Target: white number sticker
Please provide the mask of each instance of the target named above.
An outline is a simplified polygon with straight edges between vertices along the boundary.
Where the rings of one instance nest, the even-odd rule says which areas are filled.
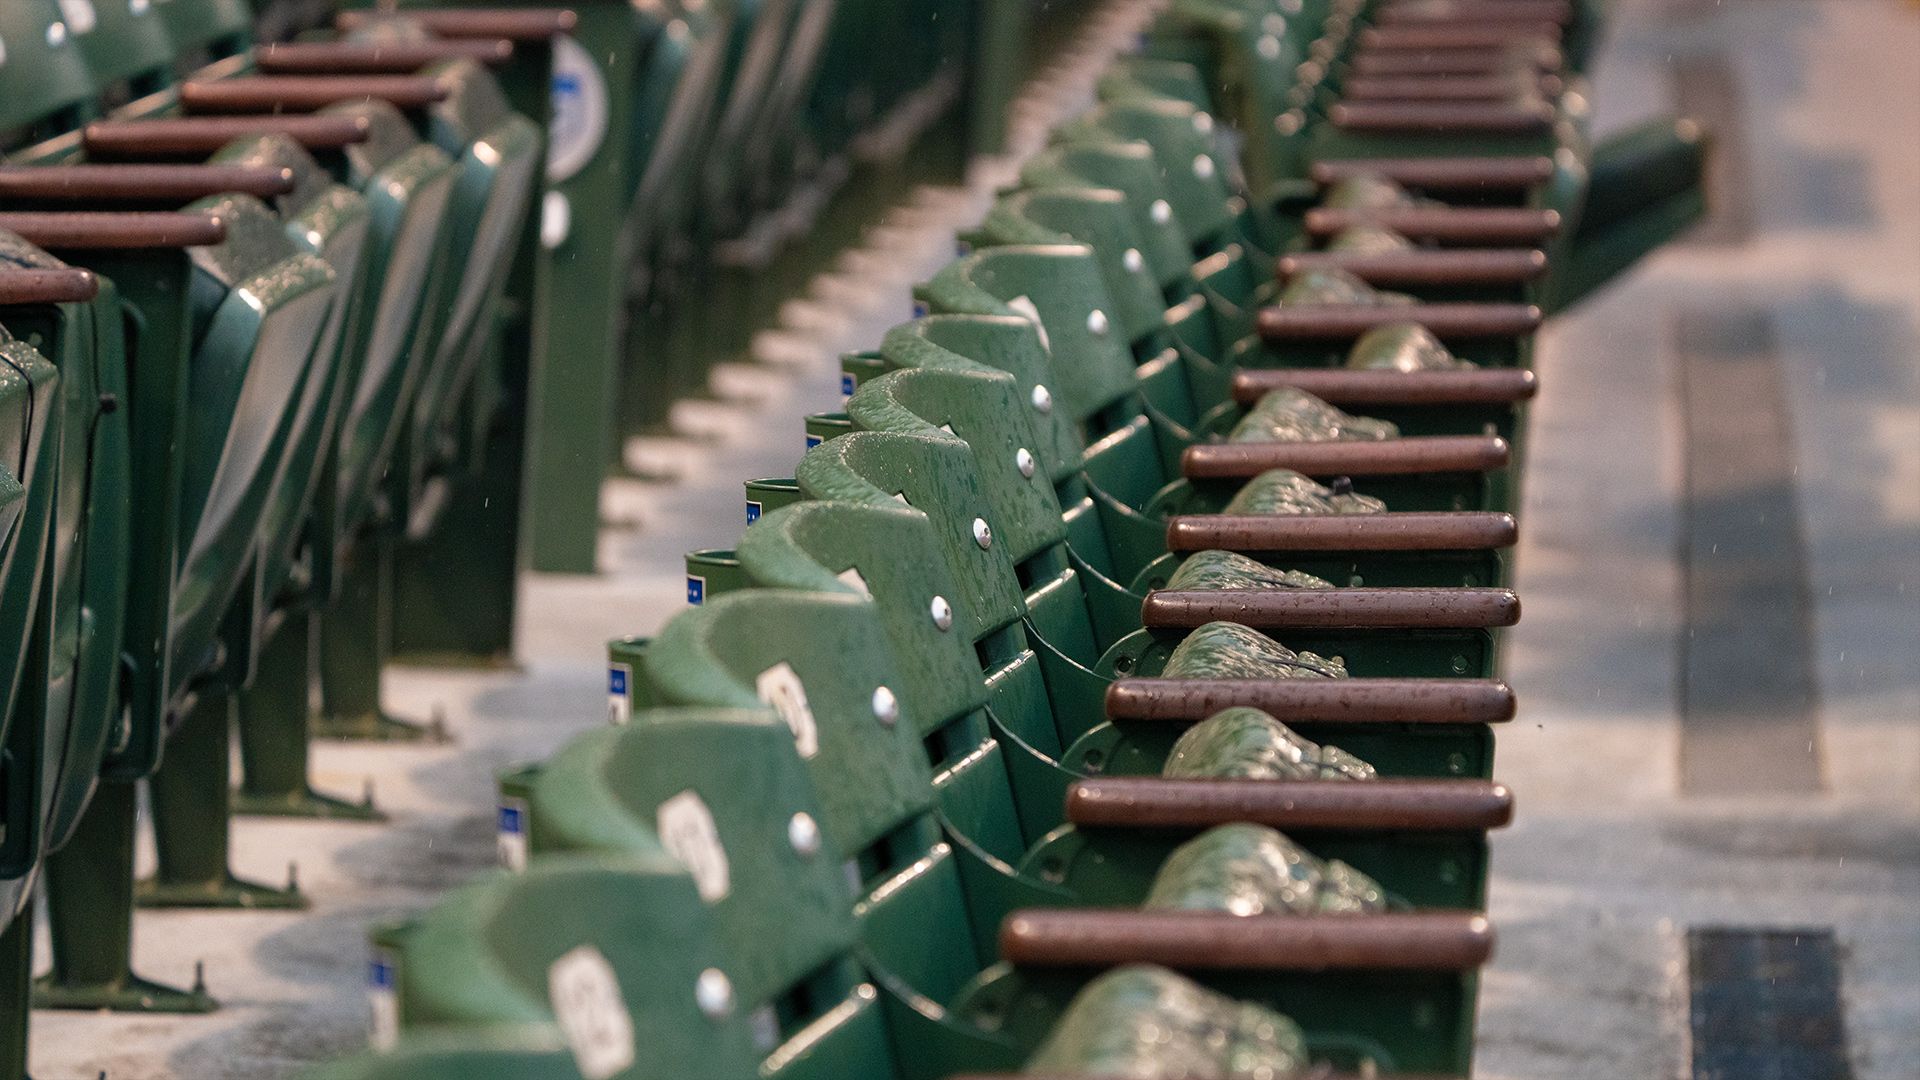
[[[784,661],[758,674],[755,688],[760,699],[774,708],[792,732],[800,755],[811,760],[819,750],[817,726],[809,705],[803,684],[793,668]]]
[[[59,6],[64,20],[74,34],[83,35],[92,32],[97,24],[97,15],[90,0],[59,0]]]
[[[1037,307],[1027,295],[1021,295],[1006,302],[1007,306],[1026,319],[1034,326],[1043,348],[1050,352],[1050,342],[1048,334]]]
[[[589,945],[582,945],[561,956],[549,968],[549,988],[552,1007],[584,1080],[605,1080],[631,1067],[635,1059],[634,1034],[615,971],[603,954]]]
[[[656,824],[664,847],[689,871],[703,900],[710,903],[725,898],[730,891],[730,866],[711,811],[695,791],[686,790],[662,803],[656,815]]]
[[[571,179],[592,160],[600,148],[608,129],[610,112],[606,82],[592,56],[574,38],[562,36],[553,39],[550,136],[546,169],[549,181],[555,183]]]

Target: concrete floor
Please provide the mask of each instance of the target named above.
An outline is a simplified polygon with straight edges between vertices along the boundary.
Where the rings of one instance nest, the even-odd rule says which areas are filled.
[[[1687,1076],[1685,929],[1699,924],[1834,926],[1845,951],[1844,987],[1854,1066],[1862,1080],[1920,1077],[1920,502],[1920,67],[1920,8],[1890,0],[1623,0],[1595,93],[1602,130],[1672,109],[1676,69],[1698,58],[1725,64],[1737,93],[1735,225],[1664,253],[1546,333],[1539,356],[1544,392],[1535,411],[1519,585],[1528,608],[1509,655],[1523,714],[1501,737],[1500,774],[1518,793],[1518,822],[1496,838],[1492,906],[1502,943],[1483,992],[1481,1074],[1519,1079]],[[977,220],[1000,172],[984,171],[970,187],[921,191],[758,344],[762,363],[721,372],[719,401],[685,404],[675,416],[684,437],[631,446],[636,463],[685,476],[685,483],[608,483],[600,577],[531,576],[524,585],[520,673],[394,672],[388,701],[403,716],[443,715],[457,741],[440,747],[320,746],[314,763],[319,787],[355,795],[369,779],[391,821],[383,826],[243,820],[236,833],[235,867],[274,882],[296,861],[311,913],[142,913],[137,926],[139,969],[150,978],[186,983],[200,961],[223,1012],[192,1018],[35,1014],[34,1073],[41,1080],[275,1077],[362,1044],[366,1021],[361,979],[369,924],[419,908],[492,861],[492,773],[603,722],[603,641],[655,629],[683,604],[682,552],[730,543],[742,526],[740,479],[787,474],[801,449],[800,415],[839,407],[835,358],[909,315],[908,287],[950,258],[953,231]],[[1674,325],[1680,313],[1731,305],[1766,312],[1775,331],[1806,569],[1822,790],[1809,794],[1688,797],[1680,793],[1688,499]],[[1130,39],[1128,16],[1115,16],[1079,61],[1022,105],[1027,139],[1080,99],[1097,54]]]

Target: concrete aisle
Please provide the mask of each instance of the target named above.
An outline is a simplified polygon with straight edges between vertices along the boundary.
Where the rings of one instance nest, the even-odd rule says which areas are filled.
[[[1655,1078],[1693,1075],[1687,931],[1704,927],[1833,929],[1841,957],[1841,993],[1855,1076],[1890,1080],[1920,1076],[1920,559],[1920,67],[1920,7],[1890,2],[1624,1],[1594,89],[1601,130],[1675,108],[1704,111],[1719,135],[1718,219],[1579,311],[1553,322],[1542,343],[1518,583],[1527,608],[1509,657],[1522,715],[1500,738],[1499,774],[1517,793],[1516,825],[1495,837],[1491,906],[1501,945],[1482,1000],[1480,1072],[1497,1078]],[[1743,1071],[1725,1076],[1845,1074]]]

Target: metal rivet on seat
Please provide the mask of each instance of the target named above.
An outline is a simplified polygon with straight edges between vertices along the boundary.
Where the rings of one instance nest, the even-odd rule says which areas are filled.
[[[1196,112],[1192,121],[1195,131],[1201,134],[1209,134],[1213,128],[1213,119],[1210,113],[1204,112]]]
[[[1265,32],[1272,35],[1281,35],[1285,33],[1287,28],[1287,19],[1278,12],[1271,12],[1262,17],[1262,27]]]
[[[1105,313],[1097,308],[1089,313],[1086,323],[1088,331],[1095,337],[1103,337],[1107,334],[1109,327],[1109,320]]]
[[[1053,398],[1047,387],[1043,384],[1036,384],[1031,394],[1030,399],[1034,408],[1043,415],[1051,413],[1053,405]]]
[[[708,968],[699,975],[696,982],[696,1001],[701,1013],[711,1019],[719,1019],[731,1014],[733,1007],[733,991],[730,981],[725,973],[716,968]]]
[[[953,624],[954,616],[953,608],[946,598],[936,594],[932,599],[929,608],[931,617],[936,627],[943,632],[950,630]]]
[[[1202,179],[1208,179],[1214,175],[1215,165],[1210,155],[1200,154],[1193,160],[1193,171],[1195,176]]]
[[[1145,268],[1145,261],[1143,256],[1137,248],[1129,248],[1123,253],[1122,260],[1123,267],[1130,273],[1141,273]]]
[[[1270,33],[1262,36],[1258,41],[1256,46],[1259,54],[1263,59],[1270,61],[1278,59],[1281,54],[1281,44],[1277,36]]]
[[[982,518],[976,517],[972,523],[971,531],[976,544],[983,550],[990,549],[992,542],[992,531],[989,524]]]
[[[62,45],[67,37],[67,27],[64,22],[56,21],[48,25],[45,35],[48,45],[56,48]]]
[[[1027,448],[1021,447],[1016,450],[1015,459],[1016,467],[1024,478],[1031,479],[1035,474],[1037,465],[1034,456]]]
[[[1150,218],[1156,225],[1165,225],[1171,220],[1172,212],[1170,205],[1165,199],[1156,199],[1150,205]]]
[[[789,824],[789,840],[792,847],[800,856],[810,858],[819,852],[821,841],[821,833],[816,821],[806,812],[797,812],[791,818]]]
[[[887,686],[881,685],[874,690],[871,700],[872,713],[883,726],[890,728],[897,723],[899,716],[899,708],[896,695]]]

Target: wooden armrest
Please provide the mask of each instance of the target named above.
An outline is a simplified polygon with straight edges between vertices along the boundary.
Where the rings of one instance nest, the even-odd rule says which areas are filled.
[[[1543,133],[1550,130],[1555,115],[1552,106],[1544,102],[1521,104],[1498,102],[1434,102],[1354,101],[1335,104],[1328,111],[1328,120],[1342,130],[1375,133],[1409,133],[1514,135]]]
[[[51,250],[130,250],[199,247],[221,243],[226,237],[226,225],[219,218],[200,214],[176,213],[70,213],[0,212],[0,230],[13,232],[34,245]]]
[[[1538,329],[1543,317],[1538,306],[1522,304],[1466,303],[1424,303],[1407,305],[1356,305],[1336,304],[1266,307],[1256,314],[1256,326],[1261,337],[1270,342],[1309,341],[1351,341],[1378,327],[1399,323],[1417,323],[1442,340],[1518,337]]]
[[[1510,248],[1486,248],[1482,249],[1408,250],[1384,252],[1316,251],[1290,253],[1279,258],[1278,271],[1283,278],[1314,269],[1339,269],[1381,287],[1420,286],[1458,287],[1471,286],[1517,285],[1536,279],[1545,272],[1548,262],[1545,252],[1538,249]]]
[[[283,135],[310,150],[330,150],[365,141],[371,133],[367,117],[342,115],[294,116],[268,116],[171,117],[136,121],[104,121],[88,124],[82,135],[87,154],[96,158],[157,158],[204,157],[237,140],[264,135]]]
[[[1476,779],[1410,779],[1293,781],[1140,777],[1107,777],[1079,780],[1068,790],[1065,820],[1082,827],[1203,830],[1240,821],[1283,830],[1465,832],[1501,828],[1512,822],[1513,798],[1505,784]]]
[[[1181,456],[1182,475],[1189,479],[1250,479],[1270,469],[1289,469],[1312,477],[1347,477],[1487,472],[1504,468],[1510,463],[1511,449],[1504,439],[1494,436],[1424,436],[1378,441],[1334,441],[1287,443],[1203,443],[1188,447]]]
[[[1319,185],[1328,186],[1357,175],[1379,175],[1406,187],[1435,192],[1523,191],[1550,180],[1554,174],[1554,162],[1548,156],[1462,157],[1352,159],[1324,160],[1312,163],[1310,176]]]
[[[402,109],[419,109],[446,99],[451,90],[434,77],[413,75],[273,75],[186,82],[179,87],[180,102],[192,113],[255,113],[312,112],[343,102],[382,100]]]
[[[1389,512],[1374,514],[1223,515],[1180,515],[1169,518],[1166,533],[1168,550],[1176,552],[1223,550],[1244,553],[1335,551],[1407,552],[1487,550],[1512,547],[1517,541],[1517,525],[1511,514],[1488,512]]]
[[[1547,21],[1510,20],[1491,23],[1470,24],[1453,22],[1387,24],[1369,27],[1359,34],[1358,43],[1361,49],[1435,50],[1501,48],[1512,46],[1557,45],[1561,37],[1561,25]]]
[[[38,269],[0,268],[0,306],[40,305],[85,302],[93,299],[98,294],[99,283],[95,275],[86,270],[75,268]]]
[[[1532,370],[1513,368],[1457,369],[1407,372],[1392,370],[1330,368],[1261,368],[1236,371],[1231,385],[1234,400],[1250,406],[1275,389],[1296,388],[1339,407],[1458,405],[1495,405],[1531,400],[1538,391],[1538,377]]]
[[[1308,210],[1304,220],[1310,234],[1321,239],[1355,226],[1372,225],[1396,231],[1411,239],[1486,246],[1539,243],[1558,232],[1562,218],[1557,210],[1514,207],[1408,207],[1368,210],[1316,207]]]
[[[1532,22],[1564,25],[1572,20],[1574,12],[1568,0],[1427,0],[1394,0],[1376,10],[1374,18],[1375,25],[1390,25],[1467,22]]]
[[[1497,680],[1374,678],[1326,679],[1134,679],[1115,680],[1105,693],[1105,715],[1116,720],[1197,723],[1225,709],[1240,706],[1258,708],[1286,723],[1387,724],[1486,724],[1511,722],[1517,710],[1516,698],[1510,686]]]
[[[1071,1073],[1056,1070],[1043,1073],[1026,1072],[1016,1073],[972,1073],[955,1075],[948,1080],[1111,1080],[1111,1077],[1098,1077],[1091,1074]],[[1307,1080],[1373,1080],[1353,1073],[1316,1071],[1309,1074]],[[1464,1078],[1443,1076],[1436,1074],[1412,1074],[1396,1072],[1392,1074],[1393,1080],[1464,1080]]]
[[[1493,74],[1511,70],[1516,63],[1524,63],[1541,72],[1557,72],[1564,66],[1564,57],[1558,49],[1550,45],[1543,44],[1522,49],[1511,46],[1494,48],[1429,50],[1411,49],[1375,49],[1357,52],[1349,62],[1353,75],[1374,76],[1469,76]]]
[[[434,64],[452,60],[469,60],[490,65],[502,65],[513,57],[515,43],[505,38],[441,39],[414,41],[341,41],[274,44],[261,47],[255,51],[255,66],[260,72],[271,75],[350,75],[399,74],[414,72]]]
[[[336,16],[336,26],[343,30],[354,30],[388,19],[401,19],[421,26],[437,36],[452,38],[490,38],[529,42],[540,41],[571,33],[577,25],[577,14],[569,9],[531,8],[462,8],[464,9],[388,11],[383,12],[365,11],[343,12]]]
[[[1361,76],[1346,81],[1340,88],[1340,100],[1352,102],[1469,102],[1492,103],[1510,100],[1519,86],[1511,76],[1502,74],[1460,76]],[[1543,97],[1557,97],[1565,87],[1559,76],[1541,74],[1534,77],[1533,84]]]
[[[119,204],[134,203],[179,206],[210,195],[240,193],[264,199],[285,194],[293,189],[295,178],[291,168],[262,166],[155,164],[0,166],[0,199],[13,198],[28,200]]]
[[[1468,971],[1483,965],[1492,954],[1493,930],[1485,916],[1467,911],[1307,916],[1273,915],[1244,916],[1209,911],[1064,908],[1016,910],[1002,925],[999,942],[1002,959],[1027,967],[1101,968],[1143,962],[1187,970],[1283,971],[1316,973],[1334,970],[1403,971]]]
[[[1321,589],[1258,589],[1154,590],[1142,601],[1142,624],[1154,629],[1196,629],[1210,622],[1223,621],[1261,630],[1324,629],[1403,630],[1416,629],[1483,629],[1513,626],[1520,618],[1520,600],[1512,590],[1495,588],[1351,588]]]

